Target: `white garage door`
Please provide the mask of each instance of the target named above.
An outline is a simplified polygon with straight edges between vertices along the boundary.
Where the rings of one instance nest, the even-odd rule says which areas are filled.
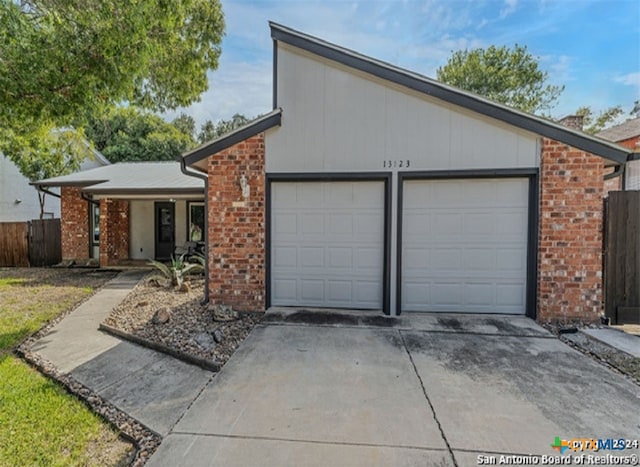
[[[403,189],[402,270],[402,309],[408,311],[435,311],[524,314],[526,310],[528,203],[528,179],[510,178],[502,179],[416,180],[405,181]]]
[[[384,182],[272,182],[271,235],[271,305],[372,309],[382,309],[384,224]]]

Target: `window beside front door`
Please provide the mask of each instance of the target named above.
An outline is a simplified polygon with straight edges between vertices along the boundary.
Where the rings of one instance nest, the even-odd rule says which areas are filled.
[[[189,225],[188,237],[189,241],[196,242],[204,241],[205,223],[204,209],[205,209],[203,202],[189,202],[188,206],[188,227]]]

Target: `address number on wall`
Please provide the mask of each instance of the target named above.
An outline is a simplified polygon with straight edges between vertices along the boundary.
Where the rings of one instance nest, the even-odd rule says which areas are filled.
[[[383,168],[409,168],[411,165],[411,161],[408,159],[400,159],[398,160],[383,160]]]

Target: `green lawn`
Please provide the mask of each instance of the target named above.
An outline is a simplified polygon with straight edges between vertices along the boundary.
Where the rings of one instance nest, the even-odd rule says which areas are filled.
[[[0,466],[13,466],[50,465],[55,466],[84,465],[118,465],[128,457],[131,446],[121,441],[112,429],[74,397],[66,393],[59,385],[44,377],[12,354],[11,349],[50,320],[73,307],[112,276],[102,274],[89,275],[86,271],[39,269],[0,269]]]

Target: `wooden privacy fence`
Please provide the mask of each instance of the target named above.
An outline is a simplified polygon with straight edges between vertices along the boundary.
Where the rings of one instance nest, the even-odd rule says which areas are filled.
[[[48,266],[59,263],[61,259],[61,230],[60,219],[46,219],[44,220],[35,220],[28,222],[16,222],[0,223],[0,267]]]
[[[24,222],[6,222],[0,224],[0,266],[4,267],[19,266],[29,266],[28,243],[28,223]]]
[[[623,192],[611,192],[605,202],[605,226],[604,239],[605,243],[604,260],[604,278],[605,312],[606,316],[611,319],[612,324],[636,323],[640,325],[640,191],[625,191]]]

